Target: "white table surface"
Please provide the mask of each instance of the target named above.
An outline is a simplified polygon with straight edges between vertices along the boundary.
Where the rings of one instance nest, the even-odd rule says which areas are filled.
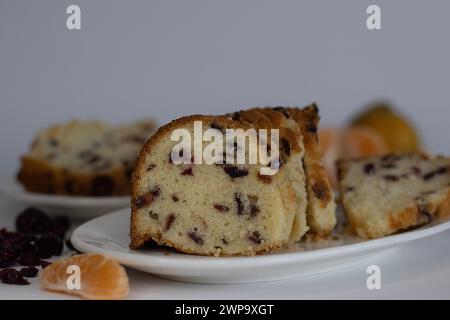
[[[253,284],[237,285],[216,285],[194,284],[165,280],[135,270],[127,269],[130,280],[131,291],[128,299],[450,299],[450,230],[438,235],[401,246],[393,253],[383,257],[365,261],[360,265],[338,271],[307,278]],[[7,285],[0,283],[0,299],[73,299],[71,296],[46,292],[40,289],[37,278],[33,278],[28,286]],[[10,202],[0,197],[0,227],[12,228],[16,214],[24,207],[19,204]],[[381,290],[368,290],[366,286],[367,275],[366,269],[369,264],[378,264],[381,269]]]

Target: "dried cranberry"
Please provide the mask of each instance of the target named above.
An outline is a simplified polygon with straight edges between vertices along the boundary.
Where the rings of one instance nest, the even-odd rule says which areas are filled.
[[[51,262],[45,260],[41,260],[40,263],[41,267],[44,269],[48,266],[52,264]]]
[[[10,284],[25,285],[30,283],[25,279],[23,277],[20,272],[12,268],[7,268],[0,271],[0,278],[3,283],[8,284]]]
[[[63,243],[61,239],[57,236],[54,234],[50,233],[40,237],[36,242],[36,245],[38,249],[39,257],[45,259],[45,258],[49,258],[55,255],[61,255],[61,254],[63,250]]]
[[[237,206],[237,214],[240,215],[244,214],[244,205],[241,198],[241,194],[239,193],[235,193],[234,196]]]
[[[229,211],[229,208],[227,206],[218,204],[214,204],[214,208],[217,210],[222,212]]]
[[[51,221],[49,217],[42,211],[38,209],[30,207],[26,209],[21,213],[19,215],[16,220],[16,228],[18,232],[27,233],[32,233],[41,234],[47,232],[51,227]]]
[[[24,277],[35,277],[37,275],[38,271],[38,269],[34,267],[25,267],[20,269],[20,274]]]
[[[375,167],[373,163],[368,163],[366,164],[365,164],[363,169],[365,174],[366,174],[370,175],[375,173]]]
[[[64,216],[60,216],[53,218],[51,222],[52,226],[50,230],[52,233],[56,234],[61,237],[64,237],[66,233],[70,228],[70,222],[68,218]]]
[[[247,176],[249,174],[248,170],[244,169],[239,169],[238,167],[234,166],[224,166],[223,168],[226,173],[231,177],[234,178]]]
[[[256,244],[261,244],[262,241],[260,233],[258,231],[254,231],[251,235],[249,235],[248,239],[252,242]]]
[[[196,229],[193,230],[195,231],[192,231],[188,232],[188,236],[196,243],[199,245],[203,245],[204,241],[202,237],[198,234]]]
[[[172,195],[172,199],[174,202],[178,202],[179,200],[178,196],[174,195]]]
[[[40,261],[38,252],[37,248],[33,245],[29,244],[27,244],[25,248],[22,251],[17,261],[20,265],[29,266],[34,266],[39,265]]]
[[[192,167],[191,167],[184,169],[181,173],[181,175],[188,175],[193,176],[193,171]]]
[[[174,214],[170,214],[166,219],[165,223],[164,230],[165,231],[167,232],[171,227],[176,218]]]
[[[399,177],[394,175],[386,175],[382,177],[387,181],[391,181],[394,182],[399,180]]]

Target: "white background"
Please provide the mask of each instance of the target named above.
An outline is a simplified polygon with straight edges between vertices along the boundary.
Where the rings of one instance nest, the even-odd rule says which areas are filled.
[[[315,100],[319,103],[324,124],[340,124],[352,117],[352,112],[373,99],[388,98],[418,124],[428,148],[435,152],[450,154],[450,144],[448,137],[448,119],[450,115],[450,44],[450,2],[445,0],[423,1],[309,0],[230,0],[224,1],[190,0],[112,1],[0,0],[0,174],[12,174],[17,167],[19,155],[25,151],[36,130],[51,123],[72,118],[99,118],[116,122],[144,116],[156,117],[163,123],[181,115],[199,113],[224,113],[238,109],[260,105],[304,105]],[[369,31],[366,27],[366,7],[374,2],[382,8],[382,31]],[[82,31],[66,30],[66,6],[77,3],[82,9]]]

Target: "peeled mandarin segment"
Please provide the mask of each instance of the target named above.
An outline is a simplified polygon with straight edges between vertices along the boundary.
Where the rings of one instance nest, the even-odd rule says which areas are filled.
[[[337,180],[335,163],[339,158],[341,154],[341,142],[342,130],[334,128],[320,128],[319,131],[319,141],[322,151],[323,157],[322,161],[327,173],[329,180],[334,189],[337,185]]]
[[[116,260],[100,254],[81,254],[62,259],[55,262],[44,269],[40,276],[40,282],[42,287],[47,290],[62,292],[79,296],[89,299],[120,299],[124,298],[128,295],[129,289],[128,278],[125,270]],[[75,266],[79,267],[81,289],[70,289],[67,284],[68,280],[74,273],[69,271],[69,266]]]
[[[376,131],[370,128],[359,126],[357,126],[343,131],[343,137],[342,154],[341,158],[354,158],[378,155],[385,154],[389,152],[389,148],[385,142],[382,136]]]
[[[419,144],[418,135],[410,122],[402,116],[393,111],[391,107],[385,104],[376,104],[364,112],[351,123],[354,125],[363,126],[371,128],[379,133],[385,141],[388,147],[390,152],[408,152],[417,151]]]

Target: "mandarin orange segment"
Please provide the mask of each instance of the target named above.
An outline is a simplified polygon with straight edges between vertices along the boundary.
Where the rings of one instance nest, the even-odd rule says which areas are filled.
[[[346,158],[353,158],[371,156],[389,153],[389,149],[387,144],[384,140],[382,136],[376,131],[370,128],[356,126],[351,128],[350,128],[343,131],[343,156]]]
[[[80,254],[56,261],[44,269],[40,275],[40,281],[42,288],[52,291],[62,292],[82,297],[88,299],[123,299],[129,294],[129,281],[125,269],[115,260],[104,255],[98,254]],[[74,287],[76,274],[79,270],[79,280],[80,288]]]

